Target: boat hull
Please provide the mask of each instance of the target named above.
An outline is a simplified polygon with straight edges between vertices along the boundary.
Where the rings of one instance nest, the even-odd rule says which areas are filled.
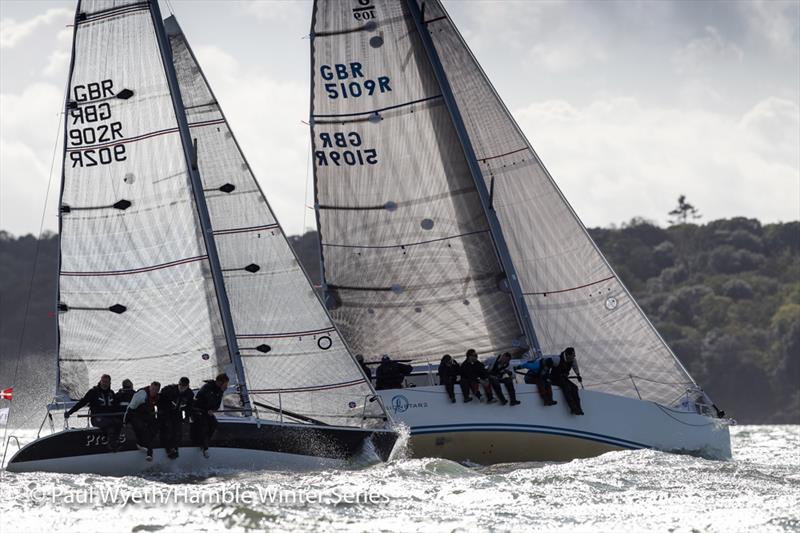
[[[395,421],[410,427],[409,454],[418,457],[435,457],[486,464],[533,461],[561,461],[596,456],[612,450],[651,448],[669,452],[686,453],[717,459],[729,459],[731,455],[728,422],[695,413],[674,410],[651,402],[586,390],[579,391],[585,416],[575,416],[570,413],[560,390],[554,386],[554,397],[559,405],[545,407],[534,385],[518,384],[516,388],[520,405],[513,407],[481,403],[474,399],[465,404],[459,391],[456,395],[457,403],[452,404],[441,385],[378,391]]]
[[[134,475],[164,472],[180,472],[197,473],[227,469],[244,470],[305,470],[346,466],[359,457],[376,461],[387,460],[398,437],[397,433],[389,430],[372,430],[322,426],[310,426],[220,417],[218,426],[209,447],[209,460],[203,456],[201,450],[192,444],[187,425],[184,425],[179,458],[170,460],[157,440],[155,444],[153,461],[146,461],[146,452],[136,446],[134,434],[129,426],[120,437],[121,443],[117,452],[111,452],[103,435],[94,428],[68,429],[33,441],[17,452],[5,468],[11,472],[25,472],[42,471],[62,473],[90,473],[104,475]]]

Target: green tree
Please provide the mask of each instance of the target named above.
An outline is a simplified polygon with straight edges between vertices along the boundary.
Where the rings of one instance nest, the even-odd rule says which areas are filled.
[[[680,224],[686,224],[689,219],[696,220],[701,218],[702,216],[694,206],[686,201],[686,195],[681,194],[678,199],[678,206],[671,210],[668,214],[672,217],[669,221],[671,225]]]

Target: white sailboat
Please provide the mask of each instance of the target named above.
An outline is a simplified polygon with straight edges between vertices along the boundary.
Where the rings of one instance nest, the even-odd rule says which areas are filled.
[[[411,389],[379,391],[395,418],[410,425],[413,454],[487,463],[584,457],[623,448],[651,448],[730,458],[729,426],[657,332],[603,256],[493,88],[439,0],[362,0],[351,2],[315,0],[312,21],[311,120],[317,217],[326,303],[351,348],[375,363],[384,352],[417,366]],[[521,358],[557,354],[570,345],[576,348],[585,387],[581,394],[585,416],[571,416],[564,405],[545,407],[532,385],[517,384],[522,405],[512,408],[481,404],[452,404],[434,378],[439,358],[448,353],[460,360],[471,347],[485,358],[508,351]]]
[[[65,115],[65,140],[60,208],[59,343],[56,397],[48,412],[68,408],[107,372],[117,384],[127,377],[139,388],[155,380],[167,384],[187,375],[195,388],[225,370],[232,379],[207,460],[193,443],[185,426],[179,459],[168,459],[163,449],[156,449],[154,461],[148,463],[129,429],[121,434],[119,451],[112,453],[99,430],[89,427],[66,428],[35,440],[16,453],[6,468],[10,471],[86,472],[118,475],[157,471],[195,471],[199,468],[293,468],[342,465],[367,448],[386,461],[398,435],[387,427],[386,411],[332,323],[299,264],[237,144],[221,110],[174,17],[162,21],[157,0],[83,0],[77,4]]]

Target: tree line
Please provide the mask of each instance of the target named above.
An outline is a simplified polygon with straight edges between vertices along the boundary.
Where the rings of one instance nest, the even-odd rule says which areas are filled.
[[[620,227],[589,229],[590,233],[630,291],[680,360],[720,407],[742,423],[800,423],[800,229],[800,222],[761,224],[758,220],[745,218],[720,219],[703,224],[689,224],[686,217],[666,229],[642,219],[634,219]],[[38,239],[30,235],[16,238],[0,230],[0,386],[8,386],[16,370],[18,351],[21,345],[25,366],[54,376],[56,279],[58,259],[57,235],[47,234]],[[315,231],[288,239],[314,282],[319,283],[319,249]]]

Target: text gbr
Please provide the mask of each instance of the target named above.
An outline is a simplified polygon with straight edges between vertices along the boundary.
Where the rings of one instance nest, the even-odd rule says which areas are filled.
[[[115,96],[112,80],[107,79],[99,82],[77,85],[73,87],[73,108],[69,110],[68,139],[69,145],[67,149],[73,167],[89,167],[127,160],[125,144],[109,144],[123,138],[121,122],[108,122],[112,117],[111,106],[106,100]]]
[[[323,84],[329,99],[345,98],[357,98],[365,95],[370,96],[391,91],[389,76],[380,76],[374,79],[369,79],[364,76],[361,62],[353,62],[346,64],[322,65],[319,73],[324,80],[338,80]]]

